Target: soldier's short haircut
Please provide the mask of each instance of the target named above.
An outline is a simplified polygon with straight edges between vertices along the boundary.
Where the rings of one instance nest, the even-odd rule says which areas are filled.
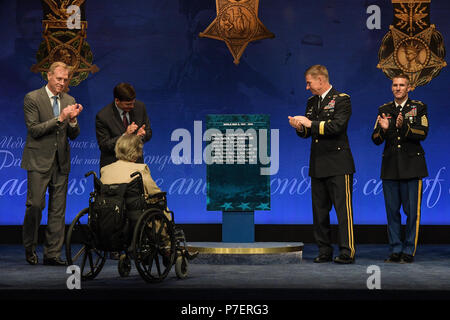
[[[410,80],[409,76],[403,73],[400,73],[400,74],[393,76],[392,80],[394,80],[396,78],[402,78],[407,80],[407,84],[409,85],[410,84]]]
[[[310,75],[314,78],[315,78],[320,75],[324,76],[327,81],[329,81],[329,76],[328,71],[326,67],[322,65],[313,65],[306,70],[304,76]]]
[[[120,83],[113,89],[114,98],[119,100],[120,101],[131,101],[135,99],[136,97],[136,93],[132,85],[127,83]]]

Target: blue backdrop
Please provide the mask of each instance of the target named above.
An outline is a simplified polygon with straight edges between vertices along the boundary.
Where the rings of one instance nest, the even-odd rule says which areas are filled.
[[[69,91],[85,108],[79,119],[81,134],[72,144],[72,169],[70,175],[66,222],[70,223],[78,211],[87,206],[92,181],[84,178],[85,172],[98,169],[99,150],[95,138],[94,115],[113,99],[112,90],[118,82],[129,82],[135,86],[138,99],[146,103],[153,130],[153,137],[145,146],[145,160],[159,186],[168,193],[169,207],[176,212],[177,223],[221,223],[221,212],[206,212],[206,165],[194,163],[192,154],[191,164],[174,164],[171,160],[171,149],[179,142],[170,140],[173,131],[179,128],[189,130],[194,147],[194,121],[203,121],[204,132],[206,114],[225,113],[270,114],[272,129],[279,129],[280,169],[271,178],[271,211],[255,212],[255,222],[261,224],[312,224],[312,216],[308,167],[310,142],[298,138],[288,123],[288,115],[303,114],[309,93],[305,89],[303,73],[310,65],[319,63],[328,66],[333,86],[351,96],[353,112],[348,131],[357,171],[354,177],[354,224],[386,224],[384,201],[379,178],[382,148],[374,145],[370,138],[379,106],[392,99],[389,79],[376,67],[378,60],[377,54],[383,37],[392,22],[392,1],[334,0],[303,1],[297,0],[260,0],[259,19],[277,37],[250,43],[239,63],[236,67],[224,42],[198,37],[198,32],[203,31],[216,16],[214,0],[124,1],[88,0],[86,4],[87,38],[100,71]],[[42,38],[42,12],[39,1],[1,0],[0,5],[0,68],[1,72],[0,87],[1,132],[0,137],[0,225],[19,225],[23,223],[26,195],[26,171],[19,167],[26,136],[23,114],[23,98],[26,93],[46,84],[39,75],[31,72],[30,68],[36,61],[35,55]],[[450,224],[449,143],[448,135],[450,74],[447,66],[431,83],[412,92],[409,97],[424,101],[428,106],[430,130],[424,145],[430,176],[424,180],[421,224]],[[450,28],[450,1],[433,0],[431,4],[431,19],[448,43]],[[365,11],[371,3],[381,7],[381,30],[369,30],[365,24],[369,16]],[[332,213],[332,223],[337,220]]]

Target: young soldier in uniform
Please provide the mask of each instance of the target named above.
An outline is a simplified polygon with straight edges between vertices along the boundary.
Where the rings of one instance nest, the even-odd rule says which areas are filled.
[[[402,74],[394,77],[392,81],[392,89],[394,100],[379,107],[377,120],[372,136],[373,141],[377,146],[385,142],[381,168],[381,175],[387,216],[388,234],[391,254],[384,262],[392,262],[409,263],[413,262],[417,246],[422,193],[422,178],[428,176],[424,153],[420,142],[426,138],[428,131],[427,106],[422,102],[409,99],[408,94],[410,87],[408,76]],[[401,240],[401,220],[400,209],[401,205],[407,217],[405,239]]]
[[[351,114],[351,103],[350,98],[347,94],[339,92],[330,85],[327,68],[320,65],[314,65],[305,72],[306,88],[314,95],[308,99],[305,116],[288,117],[290,125],[295,128],[298,136],[304,138],[312,137],[309,174],[311,178],[311,187],[313,214],[314,234],[320,252],[313,262],[318,263],[332,261],[333,248],[331,244],[331,234],[329,212],[334,204],[339,224],[339,244],[340,254],[334,258],[334,262],[344,264],[353,263],[355,258],[355,248],[354,243],[352,205],[353,175],[355,168],[346,131]]]

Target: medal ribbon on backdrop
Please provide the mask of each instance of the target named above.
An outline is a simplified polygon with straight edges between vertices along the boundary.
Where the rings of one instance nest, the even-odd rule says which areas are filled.
[[[379,61],[377,68],[381,69],[390,80],[396,75],[404,73],[409,76],[412,89],[418,86],[422,86],[428,83],[440,73],[441,69],[447,65],[444,59],[446,54],[443,37],[441,33],[437,30],[435,25],[430,23],[430,10],[431,0],[392,0],[394,15],[393,23],[390,27],[390,31],[384,36],[379,52]]]
[[[41,0],[43,8],[43,18],[42,22],[43,30],[42,36],[43,40],[40,45],[36,54],[37,62],[31,67],[31,71],[36,73],[40,72],[43,78],[47,80],[47,73],[50,66],[53,62],[61,61],[72,67],[68,86],[77,86],[88,77],[89,73],[99,72],[99,68],[93,64],[93,55],[89,45],[86,41],[87,36],[86,32],[88,24],[85,18],[85,0]]]

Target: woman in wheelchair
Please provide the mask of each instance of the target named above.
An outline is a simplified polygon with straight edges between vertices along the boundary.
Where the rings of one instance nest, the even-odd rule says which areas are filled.
[[[139,176],[135,175],[132,179],[130,175],[135,172],[140,172],[142,177],[145,194],[146,198],[161,191],[152,178],[149,168],[146,164],[136,163],[136,160],[143,156],[143,142],[139,136],[132,134],[125,134],[117,140],[115,148],[115,153],[117,161],[109,165],[102,167],[100,173],[100,179],[103,184],[109,184],[128,183]],[[172,217],[168,214],[166,209],[165,213],[169,221]]]
[[[140,172],[143,181],[144,193],[147,200],[153,195],[161,192],[161,191],[152,178],[149,168],[146,164],[136,163],[136,160],[142,157],[143,153],[143,144],[142,140],[139,136],[132,134],[125,134],[118,139],[115,146],[115,153],[117,161],[101,168],[100,175],[100,179],[103,184],[115,184],[128,183],[139,176],[130,177],[130,175],[136,172]],[[133,226],[139,217],[133,215],[129,211],[129,217],[132,222]],[[172,218],[167,207],[163,212],[170,221]],[[118,259],[118,253],[112,253],[111,257],[114,259]],[[167,235],[164,229],[161,236],[165,237]]]
[[[167,208],[166,195],[158,187],[152,178],[148,166],[144,164],[136,163],[137,159],[141,157],[143,152],[143,143],[140,137],[133,135],[123,135],[116,141],[115,152],[117,161],[102,168],[100,180],[96,177],[95,172],[88,172],[86,176],[94,174],[94,190],[91,194],[89,207],[80,211],[72,222],[67,233],[66,246],[66,254],[69,264],[73,264],[77,261],[81,261],[81,273],[82,279],[94,279],[99,273],[105,263],[107,252],[123,250],[124,254],[120,255],[118,267],[120,276],[127,276],[131,269],[132,258],[140,275],[148,282],[160,282],[168,275],[173,265],[178,278],[182,279],[187,276],[188,260],[194,259],[198,253],[189,254],[183,230],[175,225],[173,213]],[[81,249],[78,249],[77,235],[82,245]]]

